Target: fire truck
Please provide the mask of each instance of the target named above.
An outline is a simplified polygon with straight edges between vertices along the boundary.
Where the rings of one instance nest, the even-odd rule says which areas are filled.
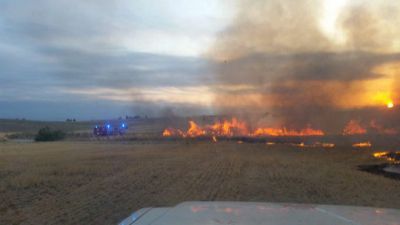
[[[120,121],[117,123],[107,122],[103,124],[96,124],[93,129],[93,135],[96,136],[108,136],[123,135],[127,132],[128,126],[126,122]]]

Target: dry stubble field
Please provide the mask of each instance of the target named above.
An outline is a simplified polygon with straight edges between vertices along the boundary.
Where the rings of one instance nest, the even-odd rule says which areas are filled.
[[[67,141],[54,143],[0,143],[0,224],[115,224],[135,210],[143,207],[173,205],[183,201],[198,200],[265,201],[337,204],[400,208],[400,181],[364,172],[357,170],[357,165],[378,162],[370,156],[372,150],[356,150],[349,148],[336,148],[327,150],[315,148],[309,149],[282,145],[268,146],[261,144],[226,142],[211,143],[195,141],[167,142],[77,142]]]

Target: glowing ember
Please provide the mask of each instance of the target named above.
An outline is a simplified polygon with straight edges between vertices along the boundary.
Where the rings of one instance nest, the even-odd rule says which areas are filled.
[[[216,137],[217,136],[212,136],[212,138],[213,142],[217,142],[218,141]]]
[[[296,144],[292,144],[293,146],[300,147],[305,147],[305,144],[303,142]]]
[[[344,135],[351,135],[364,134],[368,131],[360,125],[358,121],[354,120],[350,120],[345,127],[342,133]]]
[[[393,108],[394,107],[394,103],[391,101],[390,100],[387,104],[387,108]]]
[[[377,152],[373,153],[373,156],[376,158],[382,158],[386,157],[386,155],[390,152],[385,151],[383,152]]]
[[[316,142],[312,144],[306,144],[303,142],[301,143],[294,144],[294,143],[290,144],[293,146],[304,148],[304,147],[313,148],[319,147],[326,148],[331,148],[335,147],[335,144],[331,143],[326,143]]]
[[[321,146],[325,148],[331,148],[335,147],[335,144],[331,143],[321,143]]]
[[[369,142],[359,142],[361,143],[356,143],[351,146],[355,147],[360,148],[370,147],[373,145]]]
[[[391,163],[399,164],[400,162],[400,152],[395,152],[384,151],[380,152],[377,152],[373,153],[373,155],[375,158],[384,159],[390,162]]]
[[[271,145],[269,146],[274,145],[277,143],[273,142],[267,142],[266,145]]]

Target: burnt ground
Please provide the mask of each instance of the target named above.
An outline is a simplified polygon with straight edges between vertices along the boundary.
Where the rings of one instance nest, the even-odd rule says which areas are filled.
[[[362,171],[364,171],[378,175],[381,175],[390,178],[395,179],[400,181],[400,173],[396,173],[390,172],[385,171],[385,168],[391,165],[387,163],[382,163],[382,164],[364,165],[360,165],[359,168]]]
[[[70,141],[51,143],[0,143],[0,224],[115,224],[134,211],[143,207],[174,205],[183,201],[198,200],[259,201],[336,204],[400,208],[400,181],[360,170],[358,166],[379,164],[383,162],[371,156],[372,152],[383,149],[355,149],[350,147],[320,148],[303,148],[281,144],[268,146],[263,143],[247,143],[239,144],[234,141],[221,141],[213,144],[209,140],[149,141],[91,141]]]

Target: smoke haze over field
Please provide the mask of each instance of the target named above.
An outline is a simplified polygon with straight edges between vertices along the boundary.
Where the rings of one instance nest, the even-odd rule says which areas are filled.
[[[382,115],[381,110],[390,100],[398,103],[397,88],[400,64],[400,30],[398,26],[400,22],[400,3],[381,1],[329,1],[308,0],[292,1],[252,1],[242,0],[239,5],[239,12],[232,24],[219,34],[209,56],[220,62],[215,68],[218,86],[213,90],[216,95],[214,103],[220,112],[234,112],[244,115],[255,114],[264,115],[263,119],[274,118],[276,122],[289,126],[302,126],[309,124],[327,129],[343,124],[351,116],[362,119]]]

